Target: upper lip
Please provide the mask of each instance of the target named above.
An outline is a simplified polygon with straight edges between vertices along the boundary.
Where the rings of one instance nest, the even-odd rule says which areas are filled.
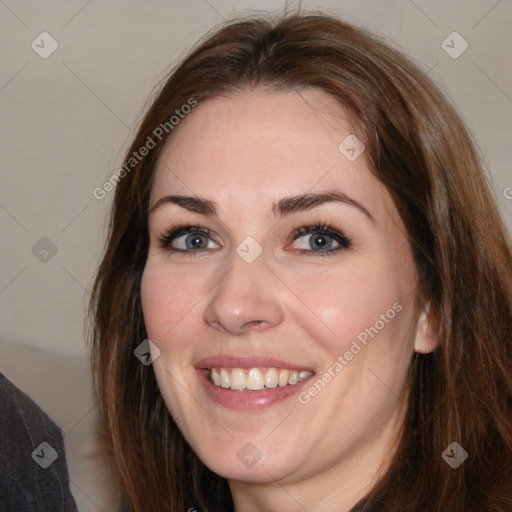
[[[196,369],[207,369],[216,367],[248,369],[261,367],[280,368],[298,371],[305,370],[313,371],[314,370],[306,365],[299,365],[288,362],[269,356],[253,356],[249,355],[243,356],[217,355],[213,356],[207,357],[199,361],[194,365]]]

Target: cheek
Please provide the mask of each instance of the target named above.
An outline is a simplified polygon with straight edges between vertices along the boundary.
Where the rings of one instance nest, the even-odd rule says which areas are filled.
[[[145,325],[148,337],[162,349],[171,329],[189,314],[193,314],[193,308],[201,296],[199,283],[194,282],[194,277],[165,269],[162,265],[148,261],[142,277],[141,288],[141,300]]]
[[[335,275],[321,276],[311,281],[296,282],[294,288],[312,314],[296,314],[303,327],[324,350],[328,352],[333,359],[349,350],[355,339],[361,347],[369,347],[371,341],[379,353],[390,344],[399,345],[399,339],[407,340],[407,333],[403,330],[407,323],[403,321],[410,315],[403,312],[410,310],[405,283],[402,274],[380,265],[365,265],[364,268],[351,267],[348,271]],[[377,340],[381,341],[380,345],[373,342]]]
[[[169,311],[169,301],[168,292],[165,288],[165,281],[160,281],[158,272],[154,272],[151,266],[146,265],[141,282],[141,301],[145,325],[149,338],[156,343],[159,336],[156,335],[162,328],[162,324],[166,322],[166,318]]]
[[[186,425],[183,403],[186,403],[189,392],[184,391],[191,379],[184,378],[182,372],[190,358],[191,345],[186,335],[191,325],[186,322],[195,322],[193,316],[195,312],[194,306],[201,296],[199,290],[201,284],[193,282],[193,276],[170,270],[155,259],[149,259],[144,270],[141,283],[141,299],[144,321],[148,337],[160,350],[160,356],[153,362],[153,369],[159,386],[167,406],[177,424]]]

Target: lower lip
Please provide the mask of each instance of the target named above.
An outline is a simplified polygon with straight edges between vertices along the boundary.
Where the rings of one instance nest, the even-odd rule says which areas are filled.
[[[273,388],[267,388],[261,391],[241,391],[224,388],[214,385],[210,380],[208,370],[196,370],[210,398],[219,404],[230,409],[241,410],[255,410],[268,407],[293,395],[299,392],[302,387],[312,378],[312,376],[296,384]]]

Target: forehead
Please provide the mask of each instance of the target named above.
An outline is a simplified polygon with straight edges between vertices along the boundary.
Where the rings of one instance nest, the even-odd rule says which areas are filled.
[[[230,201],[237,200],[243,205],[269,203],[284,195],[331,189],[337,189],[361,199],[371,196],[370,201],[376,203],[374,209],[384,198],[385,192],[379,181],[370,172],[364,151],[356,160],[351,160],[339,149],[340,143],[355,135],[356,130],[349,116],[337,102],[324,92],[314,89],[292,91],[258,90],[208,100],[198,105],[179,126],[159,159],[152,194],[154,202],[158,195],[170,192],[213,197],[221,203],[223,198]]]

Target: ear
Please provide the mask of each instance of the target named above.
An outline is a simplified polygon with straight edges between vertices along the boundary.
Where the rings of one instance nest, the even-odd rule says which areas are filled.
[[[425,354],[433,352],[438,344],[437,339],[434,333],[432,322],[432,316],[430,312],[430,306],[429,304],[421,313],[417,322],[415,340],[415,352]]]

